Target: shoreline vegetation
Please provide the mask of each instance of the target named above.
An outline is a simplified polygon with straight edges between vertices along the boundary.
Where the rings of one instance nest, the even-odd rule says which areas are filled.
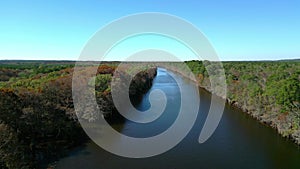
[[[88,138],[79,124],[74,109],[72,94],[72,78],[75,62],[71,61],[0,61],[0,168],[40,168],[64,156],[73,148],[83,144]],[[229,62],[223,62],[227,85],[227,94],[226,101],[232,106],[238,108],[263,123],[276,129],[283,136],[292,140],[300,146],[300,61],[291,61]],[[86,66],[82,66],[80,73],[94,79],[95,84],[93,90],[96,95],[96,100],[109,123],[122,123],[122,119],[113,104],[110,83],[115,70],[121,62],[103,62],[98,66],[99,62],[83,62]],[[138,104],[139,98],[151,88],[153,79],[156,75],[156,69],[155,64],[144,64],[143,70],[134,77],[129,90],[130,101],[134,104]],[[218,71],[219,67],[212,62],[204,61],[187,61],[186,64],[196,77],[196,83],[202,88],[214,94],[211,88],[207,69]],[[127,78],[136,63],[126,63],[125,69],[120,71],[119,78]],[[92,111],[87,111],[80,117],[89,121],[96,120]],[[173,71],[187,77],[183,72],[179,71],[182,63],[166,63],[174,67]],[[95,66],[97,71],[95,76],[90,75]]]
[[[72,95],[72,77],[74,69],[74,64],[69,62],[29,62],[11,62],[4,64],[0,64],[0,164],[0,168],[53,168],[53,162],[64,156],[72,149],[79,146],[89,140],[78,121],[78,117],[75,113]],[[106,62],[98,66],[94,63],[88,65],[80,66],[80,74],[89,80],[93,78],[96,83],[92,89],[96,94],[97,102],[102,112],[106,112],[106,118],[110,123],[117,122],[121,119],[116,110],[113,104],[111,94],[110,83],[118,62]],[[141,72],[134,77],[129,89],[131,98],[137,102],[139,98],[151,88],[152,81],[156,74],[156,68],[152,66],[142,65]],[[125,72],[137,67],[134,63],[126,63],[125,69],[118,72],[120,78],[128,78],[129,72]],[[84,118],[89,121],[94,119],[93,112],[86,110],[80,118]],[[97,70],[96,75],[90,76],[93,69]],[[78,85],[85,85],[83,82]]]
[[[222,62],[225,72],[227,87],[227,94],[226,98],[213,91],[210,84],[210,77],[208,76],[207,69],[212,69],[216,71],[221,68],[215,62],[187,61],[185,63],[193,73],[196,79],[192,81],[198,84],[199,87],[209,92],[226,100],[226,103],[236,108],[249,115],[260,122],[274,129],[283,137],[293,141],[296,145],[300,146],[300,60],[291,61],[285,60],[283,61],[278,61],[232,62]],[[190,74],[187,74],[185,68],[181,69],[180,63],[171,63],[171,71],[174,71],[191,80]]]

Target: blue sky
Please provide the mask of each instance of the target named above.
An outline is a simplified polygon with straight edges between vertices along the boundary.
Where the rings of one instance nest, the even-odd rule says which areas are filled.
[[[266,60],[289,59],[300,58],[300,1],[294,0],[279,1],[271,0],[254,0],[250,1],[232,0],[221,1],[211,0],[207,1],[185,0],[135,0],[110,0],[62,1],[56,0],[42,1],[36,0],[18,1],[0,1],[0,59],[44,59],[67,60],[76,60],[85,44],[94,33],[102,27],[114,20],[127,15],[143,12],[160,12],[172,14],[187,20],[199,28],[206,36],[212,44],[217,52],[221,60]]]

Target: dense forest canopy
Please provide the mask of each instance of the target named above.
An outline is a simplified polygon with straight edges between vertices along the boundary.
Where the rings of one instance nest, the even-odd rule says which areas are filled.
[[[300,144],[300,62],[296,60],[294,61],[289,61],[273,61],[231,62],[224,62],[222,63],[225,70],[227,85],[227,101],[237,107],[238,107],[252,116],[265,123],[270,125],[278,130],[283,136],[292,138],[296,143]],[[198,83],[205,88],[209,88],[210,83],[207,71],[207,67],[214,66],[214,62],[208,63],[206,68],[202,61],[188,61],[186,63],[198,78]]]
[[[60,157],[68,150],[73,147],[81,144],[88,139],[78,122],[78,118],[75,114],[72,95],[72,77],[74,69],[74,63],[66,62],[39,62],[35,61],[19,62],[0,62],[0,168],[39,168],[43,164]],[[95,81],[94,89],[91,89],[96,93],[98,105],[101,105],[101,109],[107,116],[112,117],[116,116],[116,110],[113,105],[110,90],[110,83],[117,64],[116,62],[107,62],[98,66],[92,62],[89,64],[83,64],[80,68],[80,74],[88,78],[89,82],[93,77]],[[133,80],[130,91],[134,94],[143,93],[147,91],[151,85],[151,81],[155,75],[155,69],[147,66],[142,68],[142,71]],[[80,117],[89,121],[94,120],[93,112],[87,111]],[[126,78],[128,74],[128,72],[119,71],[120,76]],[[91,75],[91,70],[96,68],[96,75]],[[135,66],[129,65],[129,72]],[[79,83],[74,85],[88,85]]]

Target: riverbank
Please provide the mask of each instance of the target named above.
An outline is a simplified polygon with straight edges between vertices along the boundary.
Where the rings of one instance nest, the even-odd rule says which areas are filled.
[[[104,118],[106,119],[109,124],[114,125],[121,125],[124,123],[125,119],[116,109],[113,102],[111,90],[107,90],[109,87],[109,85],[104,85],[111,83],[111,74],[114,74],[115,69],[108,66],[104,66],[100,67],[101,71],[97,71],[99,72],[104,73],[105,77],[100,75],[99,80],[107,78],[101,82],[96,79],[96,85],[95,90],[96,94],[96,98],[98,105],[103,113]],[[129,95],[131,100],[137,104],[140,102],[140,98],[142,98],[145,93],[152,87],[152,83],[157,73],[157,67],[150,67],[138,73],[133,77],[129,90]],[[59,159],[51,160],[54,161],[49,164],[44,163],[43,168],[56,168],[56,164]],[[84,135],[87,139],[83,142],[72,149],[67,150],[69,151],[75,151],[89,142],[88,136]],[[126,79],[130,75],[123,71],[119,71],[116,75]],[[121,88],[117,88],[117,90],[125,90],[121,87],[123,82],[120,80],[121,84],[117,84]],[[106,89],[99,90],[97,86],[106,86]],[[109,79],[105,76],[109,74]],[[90,118],[93,116],[87,116]],[[105,71],[102,70],[105,69]],[[106,70],[109,69],[109,71]],[[89,120],[91,119],[86,119]]]
[[[138,73],[134,76],[131,82],[129,89],[129,98],[132,104],[135,105],[139,104],[140,101],[143,96],[152,86],[153,79],[154,79],[157,73],[157,69],[156,67],[152,67]],[[113,101],[112,94],[109,90],[109,92],[105,93],[105,99],[106,103],[105,103],[98,101],[98,105],[101,105],[101,109],[104,113],[104,116],[107,121],[111,124],[124,122],[124,117],[119,113],[115,107]],[[115,84],[117,90],[125,90],[122,88],[122,84]],[[123,74],[122,77],[126,79],[127,74]],[[103,95],[98,98],[103,98]],[[102,105],[106,105],[107,106],[102,106]]]
[[[0,144],[0,168],[36,168],[47,167],[51,161],[55,161],[66,155],[72,149],[85,143],[88,139],[78,121],[78,116],[75,112],[72,92],[74,87],[80,90],[85,87],[89,87],[89,92],[95,92],[98,104],[110,114],[114,114],[115,110],[111,98],[110,84],[113,73],[117,66],[117,63],[104,63],[99,66],[89,65],[77,67],[77,75],[81,76],[80,80],[73,83],[74,68],[69,65],[58,65],[47,64],[35,65],[24,63],[20,69],[20,65],[9,65],[9,69],[5,68],[6,72],[12,72],[16,70],[24,72],[30,72],[29,76],[12,77],[7,81],[1,83],[0,88]],[[135,77],[131,86],[131,94],[133,98],[138,97],[147,91],[151,87],[152,81],[156,74],[156,68],[134,63],[126,63],[126,68],[122,73],[122,77],[127,76],[125,71],[129,71],[137,66],[143,71]],[[83,112],[82,117],[88,120],[93,120],[95,113],[89,110]],[[93,86],[93,81],[98,82]],[[82,108],[90,108],[87,105]],[[96,71],[96,76],[92,73]]]
[[[174,67],[170,66],[169,69],[170,70],[180,74],[185,77],[195,82],[201,88],[227,101],[226,103],[242,111],[263,124],[268,126],[276,130],[281,136],[290,140],[299,146],[300,146],[300,128],[298,123],[295,119],[294,114],[300,116],[299,109],[292,113],[286,110],[282,113],[278,113],[279,109],[280,109],[278,105],[265,104],[262,100],[263,100],[259,95],[256,101],[252,101],[251,103],[247,101],[238,99],[235,96],[239,95],[240,89],[235,88],[240,88],[239,84],[241,80],[236,76],[232,76],[233,80],[228,77],[229,72],[226,72],[227,86],[228,84],[227,90],[227,94],[226,98],[223,96],[218,95],[218,93],[213,91],[210,85],[210,81],[208,76],[203,73],[197,74],[195,78],[190,78],[193,76],[185,70],[178,69],[178,64],[177,67],[173,65]],[[247,96],[249,100],[255,99],[255,95],[254,97]],[[247,88],[245,88],[243,93],[247,92]],[[253,85],[251,82],[247,85]],[[200,66],[204,67],[203,65],[199,65]],[[248,95],[250,95],[249,92],[248,90]]]

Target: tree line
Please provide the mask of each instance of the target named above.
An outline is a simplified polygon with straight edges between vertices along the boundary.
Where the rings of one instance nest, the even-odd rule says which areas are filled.
[[[227,87],[227,101],[231,104],[241,109],[261,121],[277,129],[279,133],[294,140],[298,144],[300,144],[300,65],[300,61],[244,61],[242,62],[222,62],[225,72]],[[205,88],[209,88],[210,84],[209,76],[207,72],[207,68],[214,67],[215,63],[206,61],[207,63],[200,61],[190,61],[185,62],[197,77],[199,85]],[[212,69],[216,70],[219,68],[214,68]]]

